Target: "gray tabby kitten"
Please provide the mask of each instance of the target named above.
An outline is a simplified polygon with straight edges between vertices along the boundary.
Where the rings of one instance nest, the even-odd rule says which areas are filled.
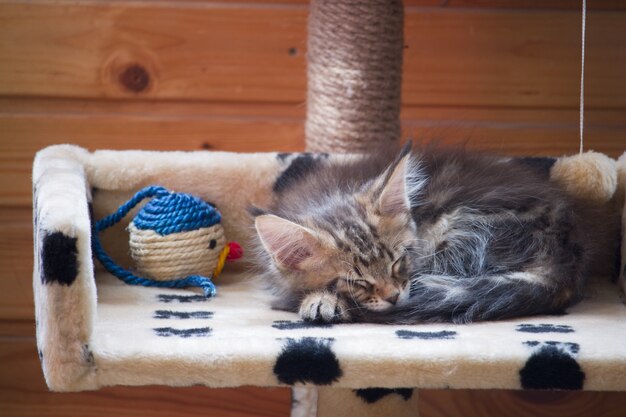
[[[277,294],[275,308],[298,311],[303,320],[322,322],[360,321],[405,324],[434,321],[466,322],[559,312],[581,299],[593,256],[599,251],[600,241],[593,237],[599,227],[591,227],[587,220],[597,220],[592,208],[568,196],[541,171],[518,160],[462,151],[443,151],[424,149],[413,154],[408,146],[394,159],[382,156],[332,163],[323,157],[308,156],[306,167],[277,180],[274,205],[265,210],[255,209],[255,224],[261,249],[256,261]]]

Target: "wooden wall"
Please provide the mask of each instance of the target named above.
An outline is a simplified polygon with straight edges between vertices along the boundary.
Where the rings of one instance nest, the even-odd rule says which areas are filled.
[[[203,0],[171,0],[97,1],[93,0],[21,1],[0,0],[0,239],[0,416],[139,415],[287,416],[289,405],[289,390],[248,388],[236,390],[174,389],[163,387],[115,388],[84,394],[47,394],[34,347],[31,279],[32,249],[30,170],[34,152],[47,145],[70,142],[92,149],[206,149],[244,151],[299,150],[303,148],[307,0],[241,0],[234,2]],[[555,155],[575,152],[578,147],[578,112],[580,17],[576,0],[406,0],[405,56],[402,118],[405,137],[467,143],[470,147],[495,150],[506,154]],[[597,0],[589,1],[586,97],[586,146],[616,156],[626,150],[626,6],[625,1]],[[494,391],[424,391],[420,400],[423,416],[502,415],[526,415],[531,404],[542,403],[542,410],[534,415],[613,416],[623,415],[624,393],[535,394]]]

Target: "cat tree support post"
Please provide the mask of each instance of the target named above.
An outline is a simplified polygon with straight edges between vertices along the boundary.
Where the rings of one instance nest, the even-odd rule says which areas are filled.
[[[403,4],[401,0],[312,0],[308,26],[308,40],[307,69],[308,74],[307,117],[305,127],[306,149],[313,152],[336,152],[367,153],[398,144],[400,135],[400,108],[403,44]],[[297,400],[291,417],[320,417],[386,415],[401,416],[414,416],[418,414],[416,389],[408,399],[393,389],[355,390],[325,388],[294,388],[294,399],[308,399],[304,403],[317,402],[316,410],[298,406]]]
[[[308,74],[307,115],[305,130],[307,150],[315,152],[374,152],[380,147],[396,146],[400,135],[400,105],[403,44],[403,5],[401,0],[312,0],[308,28],[307,70]]]

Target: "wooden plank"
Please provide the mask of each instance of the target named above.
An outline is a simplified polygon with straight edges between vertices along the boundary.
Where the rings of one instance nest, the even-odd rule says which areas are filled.
[[[0,130],[5,138],[0,144],[0,186],[9,187],[0,191],[0,204],[30,205],[30,174],[32,161],[36,151],[48,145],[62,143],[73,143],[92,150],[99,149],[215,150],[248,152],[263,151],[291,151],[302,150],[304,145],[302,120],[278,117],[248,116],[183,115],[157,116],[149,114],[96,114],[69,113],[65,114],[5,114],[0,116]]]
[[[528,416],[541,417],[623,417],[626,398],[626,392],[583,392],[561,391],[522,391],[488,390],[420,390],[419,397],[420,417],[490,417],[494,416],[503,417],[524,417]]]
[[[548,9],[571,10],[580,10],[582,5],[582,1],[562,0],[526,0],[522,1],[510,0],[443,0],[439,2],[439,7],[485,8],[529,9]],[[587,6],[588,10],[624,10],[626,6],[623,0],[596,0],[588,2]],[[404,4],[420,6],[421,0],[406,0]]]
[[[32,284],[33,266],[32,209],[25,207],[21,208],[5,207],[0,207],[0,249],[0,321],[8,319],[27,320],[34,320],[34,308]]]
[[[487,8],[528,9],[542,9],[577,10],[582,6],[575,1],[569,0],[526,0],[522,2],[518,0],[404,0],[405,7],[417,7],[462,8]],[[284,5],[310,6],[311,0],[237,0],[238,5],[248,5],[252,7]],[[595,0],[587,5],[588,10],[626,10],[626,4],[621,0]],[[224,0],[185,0],[188,2],[192,2],[208,4],[215,3],[224,3]],[[135,2],[154,3],[172,3],[176,0],[134,0]],[[41,2],[47,0],[38,0]],[[90,0],[81,0],[84,2]]]
[[[427,108],[408,107],[402,110],[403,128],[403,136],[426,141],[437,140],[446,144],[465,144],[468,148],[510,155],[539,156],[559,156],[579,152],[579,115],[578,111],[562,110],[507,109]],[[614,158],[620,157],[626,150],[626,111],[586,111],[584,149],[602,152]]]
[[[0,2],[0,94],[14,96],[36,96],[92,98],[240,101],[305,102],[306,7],[252,5],[191,2],[118,2],[107,4],[100,2],[11,3]],[[575,10],[549,11],[475,8],[407,8],[406,17],[403,101],[411,105],[536,107],[576,108],[578,104],[579,68],[579,12]],[[625,12],[591,12],[588,21],[587,108],[626,108],[626,51],[622,43],[626,37]]]
[[[300,49],[305,42],[304,30],[306,18],[305,10],[289,8],[251,8],[214,4],[186,3],[176,4],[166,3],[80,2],[30,3],[24,4],[3,2],[0,6],[0,81],[0,94],[84,97],[140,97],[162,98],[295,101],[302,99],[304,88],[303,53],[291,52],[291,48]]]
[[[89,149],[221,150],[246,152],[263,151],[294,151],[303,149],[303,109],[292,106],[240,105],[191,103],[126,103],[120,108],[117,103],[101,102],[62,101],[57,112],[55,101],[0,100],[0,130],[5,138],[0,143],[0,206],[27,206],[31,205],[30,174],[32,160],[36,151],[46,146],[57,143],[74,143]],[[495,151],[506,154],[558,155],[575,152],[578,148],[578,115],[576,111],[555,110],[438,108],[404,108],[403,115],[404,137],[419,140],[440,140],[446,143],[465,143],[471,148]],[[593,149],[616,157],[624,153],[626,141],[626,111],[588,111],[587,115],[586,134],[587,149]],[[18,113],[6,112],[12,105]]]
[[[37,417],[104,416],[114,415],[119,417],[142,416],[167,417],[198,416],[227,417],[285,417],[289,415],[290,407],[290,390],[286,388],[269,388],[243,387],[235,389],[210,389],[198,386],[185,388],[176,388],[161,386],[137,387],[112,387],[93,392],[73,393],[53,393],[48,391],[44,382],[33,337],[24,339],[0,338],[0,415],[5,416]]]
[[[467,106],[578,108],[580,76],[580,14],[575,12],[564,12],[485,10],[439,11],[409,15],[405,22],[406,44],[404,59],[403,98],[405,102],[414,105]],[[622,75],[626,66],[626,50],[620,46],[626,38],[626,27],[623,14],[598,12],[588,15],[585,102],[587,108],[623,108],[626,83]]]
[[[270,118],[289,121],[294,120],[302,120],[305,115],[305,105],[296,103],[248,102],[227,102],[167,101],[135,100],[86,100],[47,98],[26,98],[4,97],[0,96],[0,115],[6,116],[24,114],[55,117],[72,115],[86,117],[103,114],[138,117],[160,117],[215,118],[255,119]]]
[[[33,319],[16,320],[12,319],[4,319],[0,318],[0,344],[3,338],[25,338],[32,339],[35,335],[35,320]]]

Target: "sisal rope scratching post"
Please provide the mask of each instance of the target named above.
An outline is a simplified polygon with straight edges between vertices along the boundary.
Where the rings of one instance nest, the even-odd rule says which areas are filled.
[[[403,5],[401,0],[312,0],[308,28],[308,79],[307,118],[305,128],[307,150],[317,152],[374,152],[382,147],[396,146],[400,135],[400,124],[399,120],[403,46]]]
[[[403,37],[403,0],[312,0],[308,26],[307,75],[308,79],[307,102],[307,115],[305,127],[306,149],[313,152],[373,153],[390,146],[398,147],[400,133],[400,122],[402,59],[404,46]],[[346,415],[372,416],[376,415],[417,416],[417,392],[413,400],[415,404],[408,402],[400,396],[384,402],[377,407],[372,407],[367,402],[356,398],[352,389],[328,388],[318,391],[315,387],[297,387],[293,388],[293,398],[299,399],[292,408],[292,417],[302,417]]]

